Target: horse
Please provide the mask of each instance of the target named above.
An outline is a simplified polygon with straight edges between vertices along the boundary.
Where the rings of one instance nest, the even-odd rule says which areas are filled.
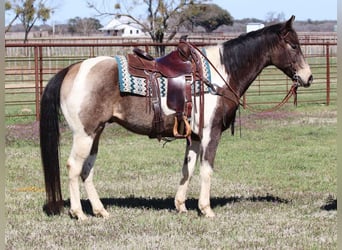
[[[118,85],[119,80],[118,63],[113,57],[105,56],[98,56],[73,64],[63,69],[51,78],[44,90],[41,101],[40,128],[40,145],[45,184],[46,202],[43,206],[46,215],[53,215],[60,214],[64,204],[61,189],[59,153],[59,141],[60,137],[59,120],[62,113],[72,132],[72,148],[66,164],[68,172],[70,197],[70,216],[84,221],[87,217],[82,210],[79,187],[82,179],[89,200],[91,204],[94,215],[107,218],[109,214],[103,205],[93,183],[94,165],[98,150],[100,136],[107,124],[114,122],[135,133],[142,135],[150,135],[153,128],[152,124],[153,114],[146,111],[146,99],[139,96],[121,93]],[[200,125],[199,109],[193,108],[191,115],[191,143],[186,143],[184,162],[182,168],[182,175],[174,201],[175,208],[179,213],[188,212],[185,204],[188,186],[198,160],[200,164],[200,190],[198,202],[198,207],[201,214],[207,217],[216,216],[210,205],[210,189],[216,152],[222,133],[233,124],[240,97],[244,94],[253,81],[266,66],[273,65],[279,69],[297,85],[303,87],[309,87],[313,81],[311,70],[303,55],[296,32],[293,28],[294,15],[289,20],[265,27],[256,31],[242,34],[238,37],[216,45],[206,46],[206,59],[210,62],[212,90],[205,93],[203,127],[200,134]],[[167,138],[173,136],[173,130],[175,111],[168,108],[165,97],[161,97],[162,117],[164,121],[164,129],[161,136]],[[199,97],[192,94],[193,101]]]

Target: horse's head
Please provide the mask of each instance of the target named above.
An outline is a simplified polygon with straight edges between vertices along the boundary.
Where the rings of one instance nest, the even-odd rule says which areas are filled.
[[[313,80],[312,74],[309,66],[304,57],[300,47],[299,41],[297,35],[292,26],[295,16],[293,16],[286,22],[281,24],[279,33],[278,33],[280,41],[277,47],[276,45],[274,52],[271,57],[272,63],[281,70],[295,82],[300,86],[309,87]]]

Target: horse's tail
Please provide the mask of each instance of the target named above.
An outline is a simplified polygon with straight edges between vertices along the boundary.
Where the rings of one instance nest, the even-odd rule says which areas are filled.
[[[42,96],[40,108],[40,144],[42,163],[44,172],[46,196],[46,203],[43,209],[49,215],[54,215],[60,213],[64,205],[62,197],[60,178],[59,153],[59,140],[60,136],[59,127],[60,103],[60,91],[63,80],[69,69],[69,67],[57,73],[49,82],[46,87]]]

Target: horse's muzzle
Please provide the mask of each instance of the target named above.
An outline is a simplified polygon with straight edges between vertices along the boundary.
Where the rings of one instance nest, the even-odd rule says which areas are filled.
[[[295,84],[299,87],[299,86],[306,87],[304,88],[310,87],[313,81],[313,77],[314,76],[310,75],[307,81],[304,81],[299,75],[295,74],[292,79]]]

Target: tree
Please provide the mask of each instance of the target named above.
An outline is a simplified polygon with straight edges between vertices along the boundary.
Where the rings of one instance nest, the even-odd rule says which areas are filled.
[[[124,8],[118,3],[114,5],[114,13],[101,11],[94,3],[88,2],[88,6],[96,10],[101,15],[115,15],[118,17],[124,16],[130,19],[130,23],[134,23],[141,27],[141,29],[149,34],[152,40],[157,43],[163,43],[165,38],[166,33],[171,34],[166,38],[168,42],[176,35],[178,26],[185,21],[183,18],[178,18],[184,9],[186,9],[190,6],[206,1],[207,0],[137,0],[132,2],[132,6],[124,10]],[[145,16],[139,18],[130,14],[132,8],[146,9],[142,12]],[[158,55],[163,55],[165,52],[165,46],[155,46]]]
[[[190,7],[186,10],[185,10],[183,14],[183,18],[190,23],[192,27],[195,26],[200,26],[204,28],[208,33],[213,31],[222,25],[233,25],[233,18],[228,11],[221,8],[215,4],[199,4]]]
[[[5,7],[7,11],[11,10],[14,14],[14,19],[11,21],[9,26],[11,26],[16,19],[19,19],[23,26],[24,26],[25,32],[24,42],[26,42],[28,38],[28,35],[34,25],[38,20],[42,20],[44,22],[50,18],[50,14],[53,9],[45,5],[45,0],[12,0],[12,2],[6,1]]]
[[[277,13],[273,11],[271,11],[267,13],[266,16],[265,20],[268,24],[272,24],[285,21],[285,14],[283,12]]]
[[[13,24],[18,17],[18,14],[16,14],[9,23],[5,31],[6,34],[11,28]],[[9,1],[5,1],[5,11],[7,12],[12,10],[12,3]]]
[[[99,20],[94,18],[84,18],[76,17],[68,20],[68,31],[72,34],[77,33],[85,35],[89,35],[90,33],[98,31],[98,29],[102,27],[102,26]]]

